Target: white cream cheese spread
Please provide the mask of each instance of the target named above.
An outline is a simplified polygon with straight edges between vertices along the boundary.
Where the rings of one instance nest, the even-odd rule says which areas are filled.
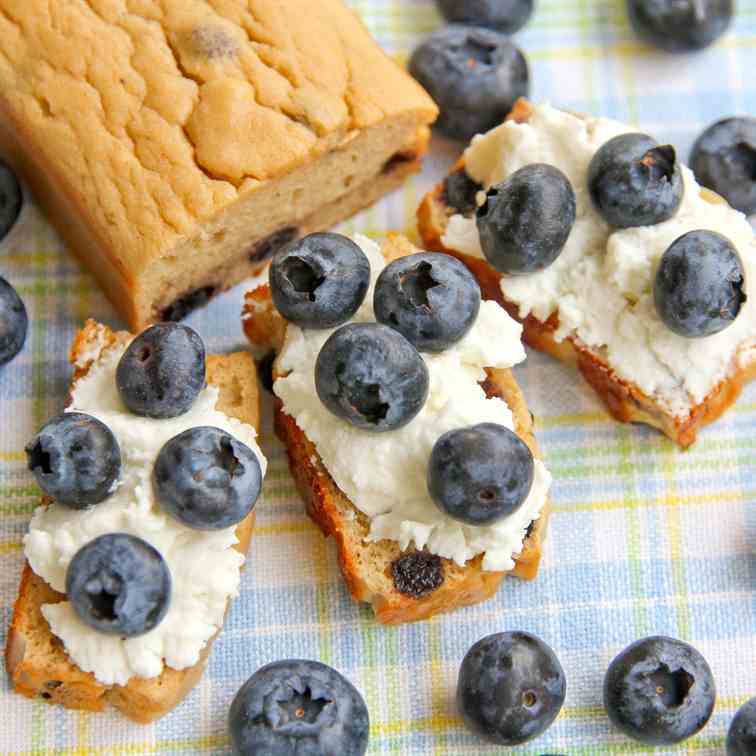
[[[528,123],[507,122],[486,134],[475,137],[465,153],[466,172],[486,189],[528,164],[541,162],[557,166],[569,178],[577,199],[577,219],[560,257],[546,270],[526,276],[502,276],[501,286],[506,298],[518,305],[521,318],[532,314],[541,322],[557,311],[559,322],[556,340],[574,337],[600,355],[620,378],[630,381],[676,416],[684,418],[749,354],[756,332],[756,291],[748,298],[735,322],[719,334],[699,339],[686,339],[671,332],[658,317],[653,300],[653,284],[658,264],[666,249],[680,236],[695,229],[715,230],[728,238],[739,251],[746,274],[747,293],[756,277],[756,245],[752,228],[744,216],[726,205],[711,203],[702,198],[691,170],[682,166],[685,190],[681,207],[672,219],[654,226],[613,231],[593,209],[587,189],[587,169],[594,154],[607,140],[634,129],[607,119],[583,118],[544,105],[536,107]],[[442,239],[446,247],[483,258],[474,218],[454,215]]]
[[[461,341],[439,354],[422,354],[429,371],[430,385],[428,400],[419,414],[405,427],[386,433],[371,433],[356,428],[331,414],[317,398],[313,371],[320,349],[334,330],[303,330],[290,323],[276,367],[286,377],[278,378],[273,389],[282,402],[285,410],[315,445],[328,472],[353,504],[370,518],[369,541],[388,539],[398,541],[404,550],[413,540],[416,546],[462,564],[483,552],[483,569],[502,572],[514,568],[513,557],[520,553],[528,524],[537,518],[545,502],[552,478],[541,461],[536,459],[533,486],[527,499],[517,512],[493,525],[482,527],[468,526],[443,514],[432,502],[426,484],[427,465],[435,441],[447,431],[489,421],[514,429],[513,416],[507,404],[499,398],[487,398],[479,382],[485,379],[484,368],[509,368],[525,359],[520,326],[495,302],[483,302],[475,325]],[[373,286],[385,263],[377,244],[359,235],[355,240],[369,258],[372,270],[371,287],[353,322],[374,321]]]

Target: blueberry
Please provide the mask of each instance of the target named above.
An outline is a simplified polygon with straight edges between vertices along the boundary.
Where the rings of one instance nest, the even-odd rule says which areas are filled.
[[[140,538],[124,533],[114,533],[100,536],[83,546],[75,555],[69,565],[66,576],[66,595],[79,618],[88,626],[101,633],[126,637],[142,635],[155,628],[164,618],[169,608],[171,595],[171,576],[164,558],[154,547]]]
[[[459,673],[457,689],[457,706],[468,728],[489,742],[510,746],[521,744],[539,736],[553,723],[560,711],[566,696],[566,679],[560,663],[551,648],[533,634],[515,631],[489,635],[473,645],[464,658]]]
[[[448,175],[443,183],[443,194],[442,198],[445,205],[461,215],[468,216],[475,212],[477,208],[477,193],[484,188],[471,178],[463,168]]]
[[[79,412],[66,412],[50,420],[26,446],[28,467],[33,473],[41,489],[59,503],[74,509],[87,509],[105,500],[112,492],[121,472],[121,454],[117,440],[109,428],[95,417]]]
[[[188,411],[205,384],[206,373],[204,344],[199,335],[187,326],[174,323],[164,323],[150,327],[135,338],[124,353],[117,367],[116,384],[122,400],[128,409],[137,415],[160,419],[176,417]]]
[[[488,525],[512,514],[524,503],[532,486],[534,474],[534,460],[530,449],[517,435],[504,426],[492,423],[483,423],[471,427],[452,430],[442,435],[433,446],[427,473],[427,484],[430,495],[440,510],[455,519],[471,525]]]
[[[260,494],[262,483],[262,470],[256,454],[247,446],[223,430],[207,426],[199,426],[185,431],[169,440],[162,448],[155,463],[153,478],[157,498],[164,511],[189,527],[202,530],[217,530],[235,525],[251,512]]]
[[[14,288],[7,280],[0,276],[0,366],[10,362],[22,349],[26,339],[28,328],[28,317],[25,305]]]
[[[629,133],[615,137],[604,144],[596,153],[590,163],[588,173],[588,187],[594,206],[608,224],[616,228],[625,228],[655,225],[674,216],[680,205],[684,192],[683,180],[675,149],[669,145],[661,146],[648,135],[636,133]]]
[[[680,742],[699,732],[707,723],[713,710],[716,696],[714,677],[706,661],[700,653],[687,643],[662,636],[654,636],[637,641],[626,648],[610,664],[604,680],[604,705],[612,723],[626,735],[646,745],[666,745]]]
[[[733,117],[718,121],[704,131],[694,144],[691,155],[691,167],[700,183],[724,197],[733,207],[747,215],[756,214],[756,117]]]
[[[425,87],[440,108],[440,115],[436,123],[437,130],[454,139],[468,141],[476,134],[488,131],[502,122],[518,98],[527,97],[529,90],[529,69],[523,53],[502,34],[488,29],[453,25],[441,29],[430,36],[414,51],[409,64],[410,73]]]
[[[733,0],[628,0],[627,5],[628,15],[632,26],[638,36],[647,43],[669,52],[683,52],[700,50],[710,45],[725,33],[733,17]]]
[[[727,737],[726,746],[727,756],[754,756],[756,752],[756,697],[746,702],[737,712],[730,726]]]
[[[345,236],[333,233],[315,233],[294,242],[276,254],[270,265],[269,277],[271,292],[274,304],[284,318],[304,328],[323,329],[335,327],[348,321],[358,310],[364,299],[370,284],[370,264],[365,254],[357,244]]]
[[[506,34],[513,34],[524,26],[532,15],[534,8],[534,0],[437,0],[437,4],[444,17],[448,22],[488,27]]]
[[[376,283],[374,295],[375,320],[398,331],[420,351],[440,352],[463,338],[475,323],[480,307],[481,293],[477,281],[464,264],[449,255],[434,253],[418,253],[392,261],[381,273]]]
[[[482,250],[489,263],[501,272],[513,275],[527,274],[543,270],[557,259],[568,239],[576,218],[576,203],[574,191],[567,177],[558,168],[545,164],[532,164],[519,169],[505,181],[488,190],[485,203],[477,209],[476,219]]]
[[[240,688],[231,705],[229,713],[229,727],[234,754],[241,756],[362,756],[367,750],[369,731],[369,714],[364,701],[358,690],[341,674],[325,664],[306,660],[286,660],[272,663],[261,668]]]
[[[0,160],[0,241],[4,238],[15,224],[20,214],[23,203],[23,194],[18,179],[10,167],[4,162]]]
[[[359,428],[376,432],[395,430],[409,423],[421,410],[427,398],[429,387],[429,376],[427,366],[415,348],[398,332],[384,325],[372,323],[344,325],[332,334],[321,349],[315,365],[315,380],[318,396],[329,411]]]
[[[744,289],[745,277],[742,262],[736,249],[727,238],[713,231],[700,230],[686,233],[675,241],[665,252],[658,267],[654,284],[654,299],[657,312],[667,327],[680,336],[694,338],[709,336],[722,331],[735,321],[746,298]]]

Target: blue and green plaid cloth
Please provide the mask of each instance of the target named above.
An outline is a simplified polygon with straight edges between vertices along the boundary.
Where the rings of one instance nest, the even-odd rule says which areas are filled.
[[[262,664],[285,657],[317,658],[343,671],[364,694],[372,716],[370,754],[611,754],[651,752],[612,731],[600,701],[603,675],[612,657],[630,642],[648,634],[665,634],[691,641],[708,659],[718,683],[718,704],[707,729],[688,743],[656,753],[720,754],[732,714],[756,689],[756,386],[746,390],[737,405],[686,453],[653,431],[613,423],[575,372],[533,352],[516,373],[537,419],[538,437],[554,476],[553,511],[540,576],[533,584],[510,579],[490,602],[412,626],[384,629],[348,597],[332,549],[306,517],[267,417],[262,443],[271,462],[241,594],[234,604],[201,683],[176,711],[151,727],[136,726],[113,712],[97,715],[73,712],[11,694],[6,677],[0,677],[0,752],[7,754],[227,754],[226,712],[237,687]],[[695,56],[668,56],[644,47],[631,35],[622,0],[540,0],[532,23],[516,37],[531,61],[534,100],[625,120],[677,145],[684,156],[697,133],[712,120],[735,113],[756,113],[756,0],[739,0],[736,26],[716,47]],[[76,329],[89,315],[116,326],[122,325],[88,273],[73,260],[41,217],[28,206],[21,224],[0,247],[0,272],[16,285],[30,309],[31,325],[25,352],[1,373],[0,384],[0,645],[4,643],[23,559],[21,541],[39,495],[24,463],[23,444],[48,417],[62,409],[71,375],[66,354]],[[557,651],[568,677],[567,701],[559,719],[539,741],[519,749],[491,748],[467,733],[455,712],[454,694],[458,664],[472,643],[487,633],[519,628],[538,634]],[[441,23],[431,0],[359,0],[352,3],[384,47],[402,61],[419,40]],[[414,211],[421,197],[458,154],[456,146],[436,139],[425,171],[390,198],[343,226],[375,235],[401,229],[414,236]],[[242,287],[222,296],[190,319],[214,352],[246,348],[239,319]]]

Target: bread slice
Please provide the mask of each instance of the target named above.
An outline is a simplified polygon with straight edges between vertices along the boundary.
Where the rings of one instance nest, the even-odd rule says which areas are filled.
[[[484,297],[499,302],[512,316],[523,322],[523,338],[528,345],[575,367],[598,395],[614,418],[622,422],[639,422],[655,427],[684,449],[694,443],[699,429],[717,420],[737,399],[744,385],[756,377],[756,359],[740,359],[728,378],[717,385],[701,403],[691,407],[688,417],[677,417],[631,382],[619,377],[599,353],[583,344],[578,338],[572,336],[558,342],[554,336],[560,324],[556,312],[545,323],[531,315],[523,319],[518,317],[518,305],[507,300],[500,286],[500,274],[484,260],[445,247],[442,240],[450,217],[460,211],[450,205],[447,193],[449,176],[424,197],[417,213],[420,235],[427,248],[451,254],[464,262],[479,281]],[[507,119],[522,123],[527,122],[532,112],[532,104],[520,98]],[[701,197],[712,203],[725,203],[724,199],[707,189],[701,189]],[[452,168],[449,175],[464,179],[464,159],[460,159]]]
[[[398,624],[426,619],[436,614],[481,602],[493,596],[507,573],[483,571],[481,554],[462,567],[448,559],[422,556],[404,563],[404,568],[417,571],[409,577],[419,584],[442,582],[436,589],[423,595],[411,595],[398,589],[393,570],[398,559],[417,552],[412,549],[402,552],[397,541],[366,542],[370,520],[357,509],[335,483],[319,456],[315,446],[276,400],[275,423],[277,434],[286,446],[291,472],[311,518],[327,536],[332,536],[336,543],[341,571],[354,600],[371,604],[377,620],[387,624]],[[269,287],[265,285],[247,293],[244,312],[244,328],[253,344],[279,351],[287,325],[272,305]],[[536,456],[541,456],[533,433],[533,420],[520,389],[509,370],[488,370],[483,387],[489,397],[498,397],[506,401],[513,413],[516,431]],[[548,517],[548,502],[536,521],[532,523],[512,574],[525,579],[534,579],[537,575]],[[388,261],[416,251],[403,237],[390,237],[382,250]]]
[[[68,657],[61,641],[53,634],[41,611],[41,605],[63,601],[65,596],[55,591],[25,563],[5,649],[6,667],[15,690],[21,694],[73,709],[101,711],[110,703],[135,722],[148,723],[165,715],[185,697],[201,677],[214,639],[208,642],[198,663],[180,671],[166,667],[160,676],[147,679],[133,677],[125,686],[106,686],[96,680],[93,674],[80,670]],[[256,427],[260,418],[259,395],[254,362],[248,353],[208,356],[207,365],[208,382],[220,388],[219,408],[227,414]],[[115,344],[126,344],[131,338],[130,333],[113,331],[90,320],[78,334],[71,350],[70,359],[75,366],[74,383],[85,374],[104,349]],[[246,554],[254,526],[255,510],[237,525],[238,550]]]

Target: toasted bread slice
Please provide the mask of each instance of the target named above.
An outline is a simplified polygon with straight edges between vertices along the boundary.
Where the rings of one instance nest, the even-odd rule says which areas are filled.
[[[439,588],[423,595],[409,595],[398,590],[393,575],[393,564],[414,550],[402,551],[397,541],[366,542],[370,519],[355,507],[330,476],[313,444],[290,416],[284,412],[281,402],[276,399],[275,424],[277,433],[287,449],[291,471],[310,517],[327,536],[332,536],[336,542],[340,567],[354,600],[371,604],[377,620],[387,624],[398,624],[426,619],[436,614],[483,601],[494,595],[506,573],[482,570],[482,554],[461,566],[446,558],[419,559],[416,568],[430,573],[414,575],[418,582],[441,580]],[[268,285],[263,285],[247,294],[244,312],[244,328],[252,343],[279,351],[287,325],[272,305]],[[507,402],[513,414],[516,431],[536,456],[541,456],[533,434],[533,420],[520,390],[510,370],[489,370],[483,387],[489,397],[497,396]],[[548,516],[548,501],[537,520],[532,523],[512,574],[525,579],[533,579],[537,576]],[[416,251],[406,239],[391,236],[382,251],[388,261]]]
[[[37,698],[73,709],[101,711],[110,703],[132,720],[141,723],[149,723],[168,713],[184,698],[199,680],[203,672],[213,639],[205,646],[198,664],[180,671],[166,667],[159,676],[147,679],[133,677],[125,686],[107,686],[97,681],[93,674],[80,670],[68,657],[61,641],[53,634],[41,611],[41,605],[60,602],[66,597],[55,591],[25,563],[5,651],[6,667],[16,691],[30,698]],[[209,356],[207,362],[208,382],[220,388],[219,407],[225,413],[258,428],[260,415],[259,394],[254,363],[249,353]],[[84,375],[106,347],[129,342],[132,334],[113,331],[90,320],[78,334],[71,350],[70,359],[75,366],[74,382]],[[238,550],[246,554],[254,526],[255,510],[237,525]]]
[[[643,423],[657,428],[684,449],[695,441],[700,428],[717,420],[737,399],[744,385],[756,376],[756,359],[740,359],[728,378],[717,385],[702,402],[691,407],[688,417],[677,417],[633,383],[619,377],[601,355],[572,336],[558,342],[554,335],[559,326],[558,312],[544,322],[531,315],[524,319],[519,318],[517,305],[507,300],[500,286],[500,274],[484,260],[444,246],[442,239],[451,216],[460,211],[451,205],[447,193],[447,178],[424,197],[417,214],[420,234],[426,248],[451,254],[466,264],[477,278],[485,298],[497,301],[515,318],[523,322],[523,339],[530,346],[576,367],[604,403],[612,416],[618,421]],[[507,119],[522,123],[527,122],[532,113],[532,105],[524,99],[519,99]],[[725,200],[709,190],[703,189],[700,196],[708,202],[725,204]],[[449,176],[465,174],[463,157],[452,167]]]

